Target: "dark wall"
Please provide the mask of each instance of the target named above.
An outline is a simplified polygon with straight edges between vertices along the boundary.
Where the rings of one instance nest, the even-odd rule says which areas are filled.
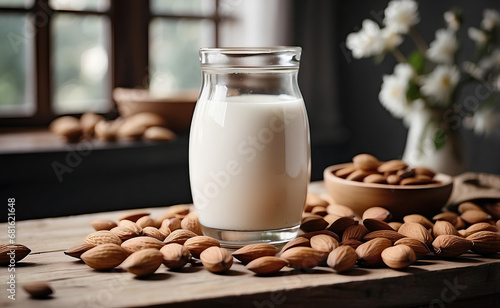
[[[374,19],[377,15],[381,16],[387,4],[385,0],[359,0],[355,1],[335,1],[335,5],[330,5],[329,10],[330,18],[335,21],[336,31],[330,30],[331,37],[324,36],[324,29],[318,30],[323,39],[335,40],[337,60],[333,68],[336,73],[337,83],[330,85],[334,88],[338,86],[337,100],[330,103],[338,105],[336,110],[340,115],[339,130],[347,129],[344,133],[347,143],[342,144],[335,157],[328,157],[321,164],[334,163],[361,152],[370,152],[382,159],[390,159],[402,156],[407,132],[401,121],[392,117],[379,103],[378,98],[383,74],[390,74],[396,61],[389,54],[380,65],[376,65],[372,59],[352,59],[343,44],[348,33],[358,30],[363,20],[367,18]],[[442,13],[451,8],[458,7],[463,9],[465,20],[461,32],[462,42],[466,43],[461,51],[463,55],[472,55],[473,42],[467,38],[467,28],[471,26],[479,27],[484,8],[494,8],[500,10],[500,2],[491,0],[485,1],[426,1],[419,1],[421,21],[417,26],[427,42],[433,41],[436,30],[445,26]],[[471,170],[500,174],[500,139],[493,137],[476,136],[472,131],[462,129],[464,145],[469,156]],[[315,34],[301,32],[300,28],[305,19],[303,11],[308,6],[302,1],[295,1],[295,20],[300,24],[296,27],[298,37]],[[416,48],[407,38],[401,49],[406,54]],[[324,15],[324,8],[318,3],[329,2],[310,0],[318,9],[317,16]],[[322,58],[322,50],[314,50],[315,57]],[[315,46],[317,48],[329,48],[329,42]],[[313,18],[309,17],[308,23],[320,24]],[[337,121],[339,114],[332,115],[332,121]],[[310,99],[307,92],[303,94],[306,100]],[[302,61],[302,67],[306,66],[308,62]],[[307,42],[299,39],[298,43]]]

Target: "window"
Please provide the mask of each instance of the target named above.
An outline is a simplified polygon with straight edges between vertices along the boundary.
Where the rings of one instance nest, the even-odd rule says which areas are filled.
[[[151,18],[149,26],[149,43],[150,89],[155,95],[201,87],[201,75],[199,65],[198,49],[203,46],[216,46],[216,30],[219,19],[217,12],[218,1],[180,0],[165,1],[161,0],[151,0]]]
[[[113,114],[114,108],[111,98],[112,87],[149,87],[156,95],[200,87],[201,75],[199,70],[198,49],[202,46],[217,46],[218,25],[221,19],[218,13],[219,0],[9,0],[0,0],[0,94],[0,125],[48,124],[54,117],[64,114],[76,115],[89,111],[105,114]]]

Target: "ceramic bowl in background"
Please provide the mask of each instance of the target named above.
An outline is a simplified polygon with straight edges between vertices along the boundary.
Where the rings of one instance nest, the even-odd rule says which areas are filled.
[[[200,91],[188,91],[178,92],[169,96],[161,97],[152,96],[147,89],[115,88],[113,92],[113,98],[117,104],[117,107],[121,117],[126,118],[138,113],[145,112],[150,112],[155,113],[164,118],[167,123],[167,127],[178,133],[181,133],[189,130],[190,125],[195,105]]]
[[[438,213],[446,203],[451,194],[453,186],[453,177],[443,174],[436,174],[435,179],[441,182],[439,183],[420,185],[410,185],[406,186],[358,182],[344,179],[334,175],[335,171],[344,168],[350,164],[341,164],[328,167],[324,170],[324,182],[328,192],[335,202],[350,207],[360,218],[366,209],[375,206],[380,206],[385,208],[392,213],[394,221],[400,220],[404,215],[417,213],[428,216]]]

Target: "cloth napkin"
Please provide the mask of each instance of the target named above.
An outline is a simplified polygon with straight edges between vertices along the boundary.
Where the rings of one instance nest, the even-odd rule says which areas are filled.
[[[469,172],[454,177],[453,190],[446,206],[449,209],[454,209],[459,204],[463,202],[470,201],[478,203],[488,208],[493,204],[499,203],[500,199],[500,176],[492,174]]]

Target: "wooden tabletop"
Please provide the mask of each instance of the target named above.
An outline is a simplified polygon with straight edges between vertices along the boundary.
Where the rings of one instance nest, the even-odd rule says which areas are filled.
[[[101,218],[116,219],[120,211],[46,219],[21,221],[16,222],[16,241],[30,247],[33,252],[16,266],[16,301],[10,300],[5,286],[10,274],[6,267],[0,267],[2,284],[0,302],[0,307],[154,307],[177,306],[188,307],[211,306],[274,307],[307,307],[325,305],[336,307],[424,306],[429,307],[460,306],[474,303],[484,307],[498,307],[500,303],[500,254],[489,258],[470,253],[452,261],[440,260],[431,256],[402,271],[385,268],[370,269],[357,267],[343,274],[338,274],[326,266],[307,271],[286,270],[274,277],[258,277],[237,262],[227,274],[212,274],[199,265],[190,265],[178,272],[168,270],[163,266],[151,277],[138,279],[126,272],[99,272],[91,269],[81,262],[62,254],[64,250],[82,241],[93,229],[89,223],[92,219]],[[20,287],[23,283],[31,281],[49,281],[55,292],[51,298],[42,300],[31,299]],[[0,227],[0,243],[7,243],[7,226],[4,222]],[[150,213],[154,216],[163,212],[166,208],[152,208]],[[312,190],[322,191],[322,183],[313,183]]]

